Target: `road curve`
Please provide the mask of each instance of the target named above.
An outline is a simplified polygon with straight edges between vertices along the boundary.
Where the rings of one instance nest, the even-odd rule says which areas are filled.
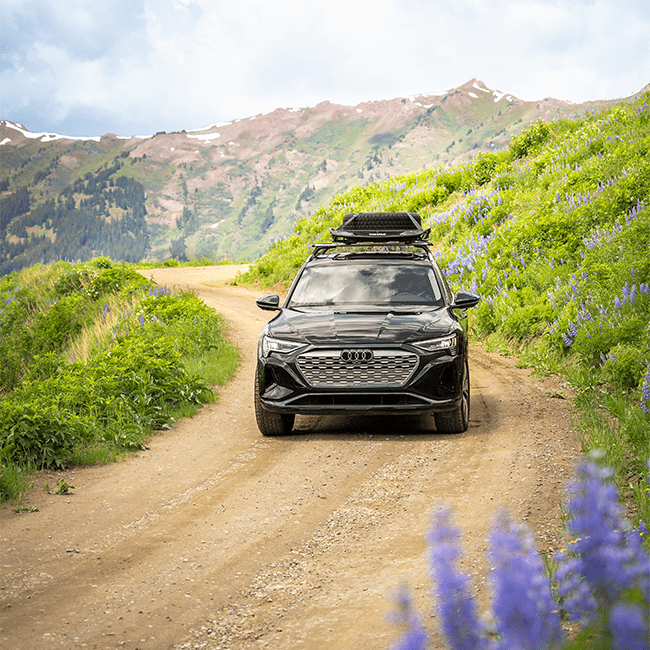
[[[406,581],[423,613],[431,612],[424,536],[430,512],[441,499],[451,504],[464,531],[465,569],[472,574],[481,606],[487,605],[485,542],[493,514],[503,507],[532,527],[541,548],[557,545],[563,485],[570,476],[579,450],[567,405],[568,390],[551,379],[537,380],[513,362],[473,344],[470,354],[472,409],[469,432],[458,436],[436,434],[432,418],[297,418],[295,432],[289,437],[263,439],[255,425],[252,392],[257,336],[269,316],[253,303],[260,292],[227,284],[236,267],[150,269],[142,273],[171,288],[189,287],[225,318],[229,338],[238,346],[243,360],[234,380],[220,391],[220,399],[151,441],[148,450],[109,466],[39,473],[27,500],[38,512],[17,514],[7,507],[0,508],[0,646],[5,650],[35,650],[61,648],[140,649],[192,648],[240,650],[252,648],[379,649],[388,647],[399,631],[386,621],[390,593]],[[69,495],[48,495],[43,484],[56,485],[60,477],[76,487]]]

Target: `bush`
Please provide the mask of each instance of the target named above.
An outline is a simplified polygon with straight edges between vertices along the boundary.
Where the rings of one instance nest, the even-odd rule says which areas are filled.
[[[152,286],[130,267],[114,267],[100,260],[98,273],[84,266],[54,265],[26,271],[2,283],[6,306],[0,309],[0,373],[6,393],[0,400],[0,455],[6,468],[0,476],[0,498],[14,499],[21,489],[17,479],[32,468],[61,468],[73,462],[92,462],[97,458],[108,458],[122,451],[141,449],[153,431],[171,425],[177,412],[185,412],[215,398],[207,378],[223,383],[236,367],[237,356],[222,337],[222,319],[193,294],[187,292],[174,296],[165,289]],[[31,282],[19,289],[18,280]],[[71,350],[79,353],[75,362]]]

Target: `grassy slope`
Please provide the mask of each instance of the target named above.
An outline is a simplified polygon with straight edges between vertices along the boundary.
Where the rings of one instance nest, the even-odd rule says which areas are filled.
[[[581,418],[585,449],[599,447],[607,462],[617,468],[619,486],[635,499],[640,516],[650,516],[645,464],[650,455],[650,213],[650,92],[633,104],[624,104],[578,119],[535,124],[513,140],[505,152],[482,154],[471,164],[449,170],[428,169],[365,187],[356,187],[334,198],[330,205],[296,224],[294,233],[274,243],[240,281],[270,286],[288,284],[308,254],[311,243],[328,240],[328,228],[340,224],[344,214],[357,211],[417,210],[432,230],[433,247],[452,286],[477,292],[484,299],[474,313],[473,331],[504,349],[515,350],[522,361],[542,372],[563,373],[580,392],[576,405]]]

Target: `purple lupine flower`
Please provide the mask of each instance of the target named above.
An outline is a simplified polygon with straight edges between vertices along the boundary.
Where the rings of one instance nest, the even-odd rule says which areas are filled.
[[[535,548],[533,536],[529,528],[522,524],[514,524],[506,513],[502,512],[497,519],[490,536],[490,557],[493,567],[491,578],[493,590],[493,612],[496,623],[496,632],[499,638],[493,650],[531,650],[556,646],[563,638],[557,604],[554,600],[541,558]]]
[[[632,534],[637,534],[642,540],[646,538],[648,535],[648,529],[644,521],[640,521],[639,524],[638,528],[633,531],[632,530]],[[650,475],[649,478],[650,480]]]
[[[588,584],[584,581],[581,571],[581,562],[579,558],[572,555],[570,549],[562,549],[553,555],[557,566],[555,577],[558,582],[557,594],[563,601],[562,608],[568,615],[569,620],[576,621],[586,627],[594,617],[598,610],[598,604],[591,591]]]
[[[650,413],[650,362],[646,367],[646,372],[642,384],[641,389],[642,399],[641,404],[641,408],[644,413]]]
[[[428,640],[428,636],[424,628],[422,617],[414,611],[411,597],[406,587],[402,587],[395,595],[395,602],[397,609],[389,614],[389,621],[395,624],[408,626],[407,628],[401,635],[397,641],[389,650],[426,650]]]
[[[559,574],[567,579],[574,572],[584,577],[584,581],[601,605],[610,606],[627,590],[640,586],[646,599],[650,598],[650,559],[639,541],[631,541],[625,533],[626,523],[623,519],[623,507],[619,501],[617,487],[610,481],[614,471],[596,464],[595,459],[579,464],[577,481],[572,487],[567,507],[571,514],[568,524],[568,531],[575,539],[569,560],[570,566]],[[570,597],[575,584],[566,584],[560,589],[561,595]]]
[[[616,296],[614,300],[614,303],[616,307],[620,309],[622,306],[621,300],[620,300],[618,296]]]
[[[144,328],[144,316],[141,312],[140,316],[139,321],[140,319],[140,324],[141,328]]]
[[[623,285],[622,293],[624,297],[624,302],[629,298],[630,292],[629,282],[626,282],[624,286]]]
[[[633,604],[617,603],[611,610],[609,614],[609,629],[613,643],[612,648],[615,650],[647,650],[650,630],[648,628],[648,621],[642,609],[639,605]]]
[[[460,529],[453,524],[453,516],[450,507],[444,506],[433,514],[431,527],[426,537],[431,549],[429,555],[431,572],[434,583],[442,629],[452,650],[482,650],[487,647],[482,624],[478,616],[477,605],[471,594],[470,578],[456,567],[457,562],[461,554],[460,543]]]

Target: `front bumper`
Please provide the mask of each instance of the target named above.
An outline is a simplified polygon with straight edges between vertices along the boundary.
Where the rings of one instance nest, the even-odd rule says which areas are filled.
[[[395,381],[383,376],[375,386],[356,379],[357,383],[346,385],[344,380],[327,385],[327,381],[308,381],[298,362],[299,355],[272,354],[258,359],[260,399],[263,408],[274,413],[307,415],[314,414],[394,414],[398,413],[415,414],[450,411],[457,407],[462,397],[462,380],[464,357],[462,347],[452,354],[445,352],[423,354],[410,347],[399,347],[399,353],[407,352],[418,357],[408,378]],[[357,377],[364,372],[363,361],[350,368],[350,377]]]

